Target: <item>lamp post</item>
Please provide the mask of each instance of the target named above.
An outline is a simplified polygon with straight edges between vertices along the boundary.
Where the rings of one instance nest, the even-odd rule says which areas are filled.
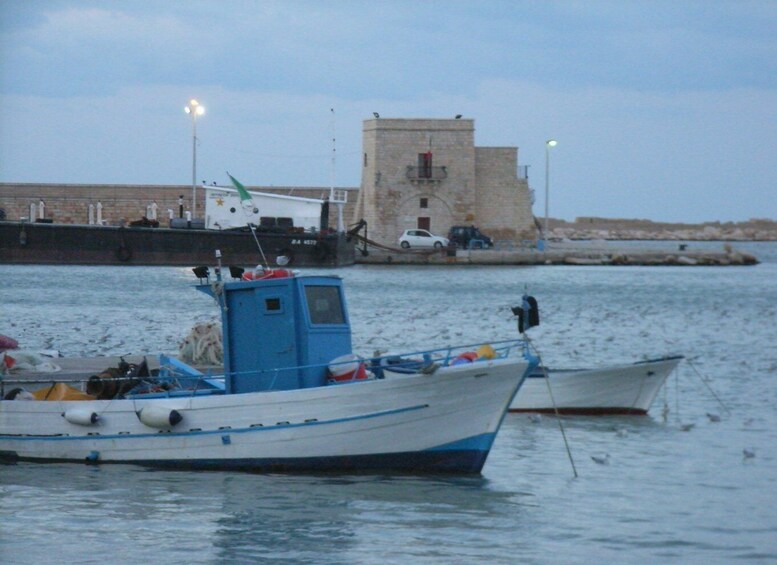
[[[195,99],[191,99],[188,104],[184,109],[186,113],[191,115],[193,128],[193,146],[192,183],[192,217],[196,219],[196,147],[197,139],[196,128],[197,116],[204,114],[205,108]]]
[[[543,234],[543,249],[545,249],[547,242],[548,227],[549,207],[549,171],[550,169],[549,164],[550,148],[556,146],[557,140],[551,139],[546,141],[545,148],[546,164],[545,171],[545,214]]]

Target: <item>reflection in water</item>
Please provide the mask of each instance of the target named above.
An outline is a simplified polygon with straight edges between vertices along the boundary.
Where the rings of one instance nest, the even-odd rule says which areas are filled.
[[[472,540],[493,536],[493,530],[508,521],[513,528],[522,511],[518,493],[499,491],[483,477],[419,477],[262,475],[218,473],[185,473],[149,470],[127,466],[37,465],[24,463],[3,467],[0,495],[5,515],[16,517],[4,525],[1,545],[23,535],[26,561],[45,560],[46,547],[59,546],[62,561],[79,561],[91,545],[113,548],[110,555],[152,558],[160,552],[164,560],[247,562],[257,560],[342,563],[354,560],[383,562],[392,555],[423,557],[441,551],[440,540],[445,540],[444,555],[453,551],[465,553]]]

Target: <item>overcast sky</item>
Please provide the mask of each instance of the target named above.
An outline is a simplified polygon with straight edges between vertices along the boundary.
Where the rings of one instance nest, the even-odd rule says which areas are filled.
[[[520,164],[529,165],[530,185],[536,192],[535,215],[544,215],[545,140],[558,139],[550,155],[550,216],[571,219],[581,216],[644,218],[660,221],[738,221],[755,217],[777,219],[777,1],[488,1],[412,1],[0,0],[0,182],[188,184],[192,173],[192,122],[182,110],[191,96],[197,98],[207,109],[198,122],[198,179],[228,183],[227,170],[246,185],[323,186],[359,186],[362,122],[374,113],[397,118],[449,118],[459,113],[475,120],[477,146],[518,146]],[[332,137],[338,154],[332,167]]]

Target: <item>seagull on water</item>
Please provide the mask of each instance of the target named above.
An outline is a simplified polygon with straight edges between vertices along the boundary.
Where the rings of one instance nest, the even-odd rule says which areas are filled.
[[[695,425],[696,424],[691,423],[689,424],[684,424],[680,426],[680,430],[686,432],[691,430]]]
[[[721,420],[720,416],[716,414],[712,413],[706,413],[707,417],[709,418],[710,422],[720,422]]]
[[[591,459],[598,464],[605,465],[609,464],[609,454],[605,454],[602,458],[602,456],[591,456]]]
[[[756,454],[754,450],[745,448],[744,450],[743,448],[743,458],[745,459],[754,458]]]
[[[539,414],[530,414],[528,417],[531,422],[536,424],[541,422],[542,418],[543,417]]]

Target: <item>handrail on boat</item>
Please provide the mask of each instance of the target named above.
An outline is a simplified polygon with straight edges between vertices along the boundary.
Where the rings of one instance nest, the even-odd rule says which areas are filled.
[[[277,379],[282,372],[321,369],[325,372],[335,366],[360,363],[378,379],[386,378],[384,372],[403,373],[432,372],[436,367],[452,365],[465,352],[472,354],[478,348],[487,345],[493,349],[492,358],[499,359],[508,357],[516,350],[526,351],[526,342],[522,339],[512,339],[451,346],[399,354],[387,354],[365,358],[357,357],[351,360],[267,369],[255,369],[230,373],[230,376],[274,374],[267,387],[261,390],[274,390]],[[117,383],[137,382],[136,386],[120,395],[126,398],[149,398],[161,396],[189,396],[224,393],[226,374],[217,375],[208,370],[207,374],[187,365],[175,358],[160,354],[160,368],[158,374],[140,377],[130,375],[106,378],[104,382]],[[0,376],[0,399],[4,399],[7,385],[49,384],[53,386],[60,382],[85,386],[93,376],[81,379],[59,379],[55,378],[35,379],[16,379]]]

